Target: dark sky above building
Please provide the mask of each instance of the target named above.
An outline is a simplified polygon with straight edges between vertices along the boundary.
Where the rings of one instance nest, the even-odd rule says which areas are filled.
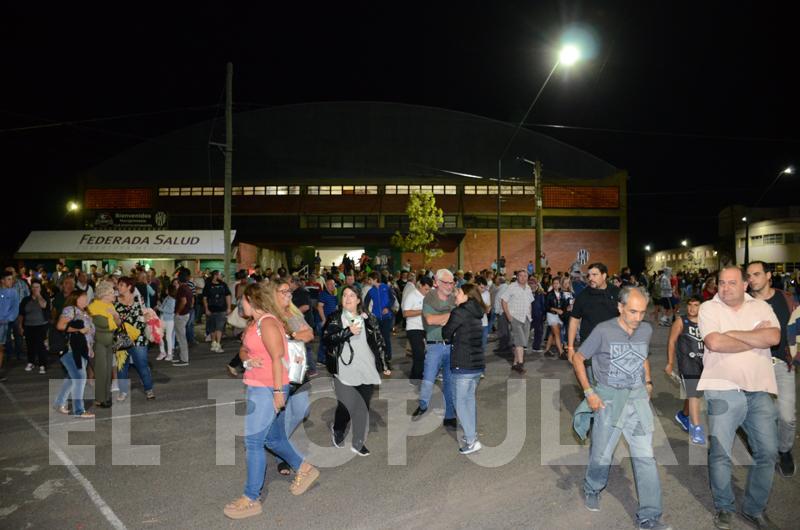
[[[65,202],[74,195],[77,173],[137,143],[220,114],[226,62],[233,61],[235,111],[299,102],[355,100],[393,101],[447,108],[518,123],[552,66],[564,31],[577,26],[595,37],[594,55],[570,70],[557,71],[525,125],[589,152],[629,172],[630,264],[639,266],[644,243],[667,248],[688,237],[695,244],[715,241],[718,210],[731,203],[753,203],[785,165],[800,164],[797,83],[797,10],[788,3],[742,2],[594,1],[572,2],[476,1],[450,2],[356,2],[276,4],[260,8],[218,4],[133,4],[122,11],[119,4],[70,5],[68,9],[7,6],[0,25],[4,77],[0,89],[0,153],[4,162],[4,196],[4,218],[12,233],[3,238],[0,256],[8,257],[32,228],[54,228],[66,223]],[[799,177],[782,176],[762,205],[798,204]]]

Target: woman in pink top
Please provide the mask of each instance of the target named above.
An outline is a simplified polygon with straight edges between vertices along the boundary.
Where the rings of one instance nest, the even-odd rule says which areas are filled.
[[[231,519],[241,519],[260,514],[262,509],[259,499],[264,483],[266,468],[265,445],[298,472],[290,488],[291,493],[298,495],[306,491],[319,475],[319,471],[302,459],[289,442],[284,429],[270,429],[285,406],[285,398],[289,390],[288,375],[284,367],[284,360],[288,361],[285,312],[279,310],[276,301],[280,284],[251,284],[246,287],[242,301],[244,314],[251,319],[251,323],[245,331],[240,354],[245,369],[244,382],[246,386],[247,412],[245,419],[244,440],[246,451],[247,477],[243,496],[225,506],[224,514]]]

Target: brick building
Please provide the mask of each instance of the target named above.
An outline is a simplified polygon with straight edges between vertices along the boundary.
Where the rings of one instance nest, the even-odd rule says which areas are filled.
[[[234,114],[233,213],[237,267],[310,263],[316,251],[328,249],[363,249],[371,255],[390,256],[397,269],[407,258],[420,267],[421,257],[404,255],[389,245],[391,234],[409,225],[404,213],[409,194],[415,190],[432,191],[445,216],[438,240],[445,254],[432,264],[470,270],[489,267],[497,253],[497,214],[500,207],[501,249],[509,268],[522,267],[534,258],[535,206],[532,167],[517,158],[541,160],[543,169],[544,232],[543,249],[549,266],[563,271],[575,261],[578,251],[585,250],[590,261],[601,260],[617,271],[627,260],[626,173],[591,155],[542,134],[521,129],[502,164],[498,202],[498,157],[515,130],[511,124],[450,110],[391,103],[349,102],[300,104]],[[130,149],[88,171],[81,180],[84,202],[80,227],[93,230],[120,229],[220,230],[223,223],[223,154],[211,142],[224,142],[224,120],[215,120],[179,130]]]

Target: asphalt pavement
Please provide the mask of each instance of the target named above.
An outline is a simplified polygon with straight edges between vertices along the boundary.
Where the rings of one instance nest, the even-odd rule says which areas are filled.
[[[292,440],[321,470],[319,481],[297,498],[289,493],[290,478],[277,475],[274,458],[269,457],[262,515],[243,521],[227,520],[221,511],[225,503],[241,495],[245,476],[242,430],[243,386],[226,374],[225,365],[236,348],[233,339],[225,339],[226,354],[211,353],[207,344],[194,345],[188,367],[177,367],[155,360],[157,349],[151,350],[157,400],[147,401],[134,370],[132,397],[123,405],[98,410],[97,420],[74,420],[52,411],[48,380],[62,376],[55,363],[46,377],[24,370],[25,362],[8,362],[8,381],[0,386],[0,528],[193,528],[458,529],[487,528],[530,529],[635,528],[636,492],[625,443],[621,441],[599,513],[584,509],[581,488],[588,450],[573,434],[570,414],[582,399],[569,364],[537,353],[526,355],[527,376],[511,375],[509,359],[494,353],[494,342],[488,346],[486,377],[478,388],[478,432],[485,449],[469,457],[458,454],[458,433],[442,428],[442,400],[435,400],[430,414],[412,425],[409,416],[415,407],[415,389],[404,379],[411,368],[402,334],[394,339],[394,372],[373,399],[367,458],[331,446],[329,430],[335,404],[328,377],[313,380],[311,413]],[[655,384],[653,403],[658,418],[654,440],[662,489],[664,520],[678,530],[712,528],[713,507],[708,484],[705,447],[693,446],[672,417],[680,405],[677,386],[665,373],[667,328],[656,326],[650,352]],[[800,496],[800,474],[787,480],[776,474],[767,514],[782,528],[797,528],[794,507]],[[746,479],[747,454],[741,443],[735,453],[734,486],[740,504]],[[751,528],[738,517],[733,528]]]

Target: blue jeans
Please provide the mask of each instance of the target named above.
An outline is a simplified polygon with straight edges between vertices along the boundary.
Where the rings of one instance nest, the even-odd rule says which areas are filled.
[[[60,361],[66,370],[68,378],[63,381],[61,389],[55,401],[54,405],[57,407],[65,406],[70,395],[73,401],[73,415],[80,415],[85,411],[83,395],[87,379],[86,372],[87,359],[82,359],[81,368],[76,367],[72,352],[69,351],[60,356]]]
[[[753,464],[748,471],[744,500],[742,504],[742,511],[753,516],[761,515],[765,509],[772,485],[778,447],[777,412],[771,396],[765,392],[753,392],[733,390],[719,391],[705,390],[708,411],[709,443],[710,441],[708,464],[710,485],[715,509],[730,512],[735,512],[735,499],[731,481],[732,464],[731,453],[738,427],[742,427],[746,434],[752,453]]]
[[[390,311],[389,315],[379,320],[379,327],[385,343],[386,351],[386,360],[392,360],[392,332],[394,321],[393,316]]]
[[[462,374],[457,372],[453,372],[452,377],[454,381],[455,393],[455,407],[459,423],[461,424],[465,439],[467,445],[471,445],[477,439],[476,424],[476,391],[480,378],[481,373],[467,374]]]
[[[244,495],[253,500],[258,499],[264,484],[266,469],[266,455],[264,449],[265,445],[296,469],[302,464],[302,460],[291,445],[286,436],[284,429],[278,428],[272,429],[277,416],[273,404],[273,388],[248,386],[246,395],[247,403],[247,414],[245,418],[244,444],[246,449],[246,455],[247,477],[244,489]],[[289,385],[283,387],[284,395],[288,395]]]
[[[611,401],[605,401],[605,408],[598,410],[594,415],[594,420],[591,435],[590,459],[586,471],[584,485],[584,494],[599,494],[607,485],[610,466],[621,435],[624,435],[630,450],[639,505],[636,515],[638,521],[660,519],[662,511],[660,483],[652,446],[652,432],[646,432],[641,423],[632,402],[627,403],[622,413],[624,420],[622,428],[615,427],[611,413]]]
[[[423,379],[420,388],[419,408],[427,409],[432,395],[433,386],[440,368],[443,370],[443,390],[445,401],[445,419],[455,418],[454,395],[450,363],[451,345],[442,343],[438,344],[427,344],[423,372]]]
[[[147,356],[148,350],[147,346],[136,346],[128,350],[129,358],[133,360],[133,363],[141,379],[145,391],[153,390],[153,382],[151,372],[147,360]],[[130,362],[126,361],[118,374],[120,392],[128,394],[130,391],[130,381],[128,375]]]
[[[785,453],[791,451],[793,447],[796,430],[796,389],[795,376],[796,370],[787,371],[787,365],[783,362],[779,362],[774,368],[778,390],[777,398],[775,402],[778,414],[778,425],[779,441],[778,450]]]
[[[188,313],[189,317],[186,327],[186,337],[189,344],[195,342],[195,315],[197,310],[198,309],[194,308]],[[183,352],[180,353],[183,355]]]

